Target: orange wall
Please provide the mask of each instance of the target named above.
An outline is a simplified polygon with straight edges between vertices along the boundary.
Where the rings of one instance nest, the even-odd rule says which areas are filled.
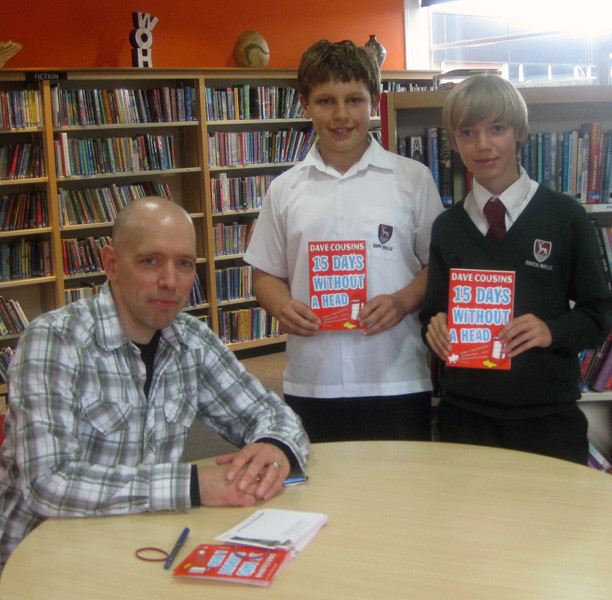
[[[375,34],[388,51],[384,69],[405,69],[403,0],[309,0],[297,2],[285,0],[149,0],[128,5],[124,0],[25,0],[12,10],[3,12],[0,41],[18,41],[24,48],[6,63],[5,68],[56,68],[131,67],[131,49],[129,34],[133,28],[131,16],[132,11],[146,12],[159,19],[153,31],[152,57],[154,67],[180,68],[233,67],[232,51],[237,38],[244,30],[257,30],[266,40],[270,49],[270,68],[296,68],[302,53],[313,42],[325,38],[335,41],[349,38],[358,44],[366,43],[370,34]]]

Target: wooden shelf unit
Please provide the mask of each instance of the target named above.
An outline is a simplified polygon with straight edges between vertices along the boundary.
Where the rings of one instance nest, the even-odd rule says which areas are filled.
[[[46,195],[46,205],[50,224],[46,228],[0,232],[0,241],[20,239],[26,236],[45,240],[50,246],[51,273],[46,277],[0,282],[1,293],[19,300],[29,320],[41,313],[65,304],[65,292],[76,287],[104,283],[105,273],[101,270],[72,274],[64,272],[63,244],[67,241],[111,235],[112,221],[71,224],[61,224],[60,193],[87,193],[113,185],[130,186],[151,182],[167,185],[173,198],[190,213],[196,226],[198,261],[198,274],[207,288],[213,280],[209,273],[208,212],[205,203],[206,178],[204,137],[206,122],[201,100],[204,94],[204,81],[202,72],[190,70],[107,69],[99,70],[43,71],[4,71],[0,73],[0,91],[30,88],[38,91],[43,121],[39,127],[0,129],[0,145],[18,143],[25,132],[40,139],[43,148],[44,177],[0,181],[0,195],[43,191]],[[97,90],[139,90],[191,88],[195,99],[193,120],[183,120],[175,116],[169,121],[92,124],[67,124],[53,121],[58,109],[54,87],[76,93],[86,91],[92,99]],[[101,154],[86,156],[84,150],[77,156],[92,171],[85,175],[64,173],[57,163],[65,158],[58,146],[61,137],[70,144],[111,144],[114,138],[130,139],[140,135],[172,137],[175,164],[170,168],[154,168],[138,170],[103,172]],[[74,110],[89,108],[95,115],[94,103],[81,100]],[[203,305],[203,314],[210,309]],[[119,151],[112,159],[120,158]]]
[[[297,71],[292,69],[238,69],[150,69],[4,70],[0,72],[0,91],[32,89],[38,92],[41,111],[41,124],[0,129],[0,145],[34,142],[42,146],[44,176],[0,180],[0,196],[44,191],[49,219],[48,227],[0,232],[0,243],[26,239],[41,240],[49,245],[50,273],[43,277],[0,281],[0,294],[18,300],[30,320],[42,313],[65,304],[65,290],[105,282],[105,273],[101,271],[73,274],[64,274],[63,243],[68,240],[110,235],[111,222],[61,224],[59,193],[80,193],[113,185],[128,186],[149,182],[167,185],[174,199],[190,213],[196,226],[198,259],[197,270],[205,290],[206,302],[187,309],[195,315],[206,316],[212,329],[219,334],[218,310],[238,304],[256,306],[253,299],[235,302],[218,302],[214,269],[231,264],[244,264],[240,254],[215,257],[213,227],[219,222],[243,221],[256,218],[259,209],[218,213],[212,213],[210,181],[224,174],[228,177],[244,177],[252,175],[277,174],[296,163],[267,163],[220,167],[209,165],[207,137],[215,131],[241,132],[272,131],[289,128],[299,129],[309,126],[309,120],[301,117],[289,119],[254,119],[208,120],[206,112],[206,90],[248,85],[297,87]],[[66,125],[53,122],[54,101],[53,86],[76,93],[80,90],[138,90],[191,87],[195,95],[194,120]],[[110,140],[114,138],[131,138],[141,134],[156,136],[173,136],[176,164],[171,168],[131,172],[100,172],[83,175],[63,175],[58,167],[62,154],[56,155],[56,144],[63,135],[64,140]],[[383,81],[431,83],[436,71],[383,71]],[[232,348],[264,346],[285,341],[285,335],[230,344]],[[19,334],[1,337],[8,342],[17,342]]]
[[[297,88],[297,74],[296,70],[240,69],[206,71],[206,86],[215,89],[229,88],[242,85],[259,86],[264,85]],[[277,131],[283,129],[302,129],[310,125],[310,120],[299,116],[293,118],[247,119],[224,119],[207,122],[207,132]],[[210,166],[208,170],[209,181],[220,177],[235,178],[270,175],[277,175],[294,165],[294,162],[270,162],[233,166]],[[430,86],[436,71],[388,71],[382,73],[383,81],[401,83],[414,82]],[[233,222],[244,224],[256,219],[259,212],[259,207],[250,207],[243,210],[231,210],[223,212],[212,212],[212,222],[214,227],[221,223],[229,224]],[[261,340],[253,340],[228,344],[234,351],[284,342],[287,338],[284,334]],[[244,265],[241,254],[223,254],[214,257],[214,264],[220,268]],[[237,305],[256,306],[256,300],[251,300],[222,302],[218,303],[218,308],[232,310]],[[373,118],[372,123],[374,128],[380,127],[380,118]],[[216,326],[221,327],[217,319]],[[219,317],[216,313],[213,318]],[[206,194],[210,193],[209,187]]]

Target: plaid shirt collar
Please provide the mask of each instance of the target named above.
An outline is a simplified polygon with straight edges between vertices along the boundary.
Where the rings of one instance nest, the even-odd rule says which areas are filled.
[[[95,318],[95,329],[94,336],[98,345],[106,350],[111,351],[123,345],[132,343],[123,329],[112,293],[109,281],[106,281],[100,289],[93,302],[93,310]],[[180,312],[171,325],[162,330],[162,339],[171,347],[177,351],[190,346],[186,332],[187,322]]]

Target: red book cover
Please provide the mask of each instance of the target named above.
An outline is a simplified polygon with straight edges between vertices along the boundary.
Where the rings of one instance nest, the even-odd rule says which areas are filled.
[[[609,380],[612,375],[612,349],[608,347],[600,360],[599,366],[590,383],[590,388],[598,392],[602,392],[605,390]]]
[[[447,359],[446,364],[453,367],[490,369],[510,369],[510,358],[501,352],[501,342],[496,335],[512,317],[513,311],[515,276],[514,271],[505,271],[462,269],[451,269],[449,287],[448,328],[451,336],[452,350]]]
[[[292,558],[291,552],[287,550],[273,549],[265,549],[248,546],[223,544],[204,544],[197,546],[186,559],[174,570],[173,575],[177,577],[185,577],[203,580],[211,580],[253,585],[263,587],[269,586],[273,579]]]
[[[588,132],[589,138],[589,146],[586,150],[588,156],[587,175],[588,179],[587,186],[587,194],[586,198],[583,202],[591,204],[600,202],[601,168],[601,160],[603,141],[602,126],[602,122],[592,122],[581,125],[581,130]]]
[[[367,300],[366,277],[366,243],[361,239],[351,241],[314,241],[309,243],[310,309],[322,319],[320,330],[350,330],[360,328],[356,317]]]
[[[18,177],[17,168],[18,159],[21,155],[23,151],[23,144],[15,144],[12,148],[13,148],[13,152],[11,160],[11,164],[7,176],[8,179],[13,179]]]

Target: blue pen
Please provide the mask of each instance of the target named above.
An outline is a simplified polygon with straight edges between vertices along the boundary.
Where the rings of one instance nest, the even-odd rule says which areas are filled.
[[[174,547],[170,553],[164,565],[164,569],[169,569],[177,554],[180,549],[184,543],[187,537],[189,532],[189,528],[185,528],[178,539]]]
[[[287,477],[283,485],[286,486],[296,485],[306,483],[308,480],[308,476],[304,475],[300,475],[302,476],[297,476]]]

